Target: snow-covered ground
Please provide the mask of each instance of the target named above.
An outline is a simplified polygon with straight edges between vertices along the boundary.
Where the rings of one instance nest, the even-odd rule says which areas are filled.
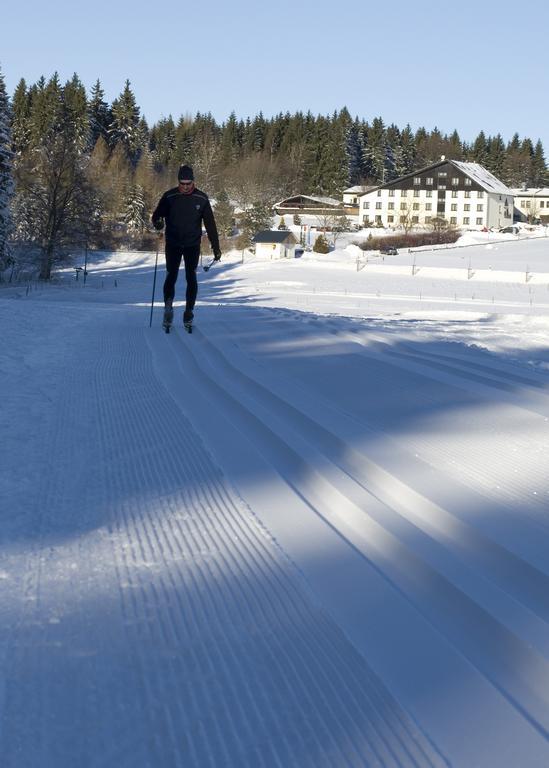
[[[4,768],[327,767],[352,766],[545,768],[549,763],[549,239],[491,241],[465,248],[367,259],[350,244],[324,257],[308,254],[292,261],[262,262],[233,253],[201,277],[194,335],[161,332],[159,305],[148,328],[154,254],[108,254],[92,263],[86,287],[68,271],[50,286],[0,286],[1,359],[0,408],[0,762]]]

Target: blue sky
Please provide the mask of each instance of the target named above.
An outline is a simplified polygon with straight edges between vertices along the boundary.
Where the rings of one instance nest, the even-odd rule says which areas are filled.
[[[549,103],[546,90],[549,3],[533,0],[521,5],[507,0],[463,0],[459,3],[427,0],[360,1],[283,0],[270,4],[245,0],[171,3],[142,5],[126,0],[97,0],[93,5],[64,0],[47,3],[29,0],[22,6],[11,2],[1,13],[5,33],[0,47],[0,64],[10,95],[22,76],[30,83],[57,70],[64,81],[77,71],[88,90],[99,77],[109,102],[120,93],[127,77],[149,124],[170,113],[176,118],[182,114],[209,111],[221,122],[234,110],[238,117],[301,110],[327,114],[346,105],[352,114],[369,120],[380,115],[387,124],[435,127],[446,133],[456,128],[463,140],[473,140],[482,128],[488,135],[500,132],[507,142],[515,132],[533,139],[541,138],[549,160]]]

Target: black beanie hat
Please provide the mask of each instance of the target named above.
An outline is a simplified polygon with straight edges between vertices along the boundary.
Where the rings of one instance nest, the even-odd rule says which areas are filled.
[[[194,175],[192,167],[188,165],[181,165],[178,172],[178,181],[189,181],[194,180]]]

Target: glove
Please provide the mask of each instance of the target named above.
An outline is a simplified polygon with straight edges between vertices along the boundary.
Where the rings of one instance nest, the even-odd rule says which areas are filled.
[[[214,252],[214,259],[215,261],[219,261],[221,259],[222,253],[220,250]]]
[[[158,231],[162,231],[164,227],[164,223],[162,219],[158,219],[152,224],[154,224],[154,228]]]

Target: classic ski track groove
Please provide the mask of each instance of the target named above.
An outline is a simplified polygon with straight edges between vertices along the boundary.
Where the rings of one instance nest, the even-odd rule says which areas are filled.
[[[80,765],[90,768],[210,767],[299,768],[442,766],[448,764],[391,695],[319,603],[297,570],[222,474],[188,420],[192,406],[176,393],[187,382],[205,386],[235,415],[235,422],[307,504],[368,560],[421,612],[421,578],[436,583],[447,602],[457,600],[465,616],[482,624],[488,635],[477,648],[458,648],[532,726],[546,737],[547,672],[535,648],[546,649],[547,575],[419,492],[362,452],[343,446],[332,419],[316,423],[302,403],[303,387],[263,377],[261,364],[238,348],[221,350],[197,328],[190,338],[181,328],[168,335],[122,326],[115,335],[109,318],[94,319],[99,327],[90,331],[88,353],[60,382],[50,447],[55,460],[41,490],[43,505],[40,519],[24,522],[31,541],[20,557],[25,559],[21,614],[5,649],[9,662],[1,739],[2,764],[9,768]],[[441,598],[428,618],[451,643],[456,617]],[[75,421],[96,462],[79,467],[73,437]],[[82,418],[81,397],[93,398],[94,419]],[[497,616],[516,600],[515,610],[506,627]],[[487,654],[492,643],[497,658],[491,670]],[[471,596],[476,578],[481,596]]]
[[[391,745],[390,740],[385,739],[385,746],[380,749],[380,745],[375,743],[368,743],[372,740],[373,732],[370,736],[369,740],[362,739],[359,749],[355,745],[356,757],[358,760],[357,765],[362,765],[365,758],[364,749],[368,755],[367,763],[384,765],[399,764],[416,764],[416,758],[418,761],[417,765],[429,764],[433,757],[424,752],[424,747],[420,746],[418,751],[418,744],[414,743],[419,740],[416,734],[413,741],[409,743],[409,724],[398,708],[393,705],[388,704],[380,705],[379,698],[377,702],[373,707],[368,706],[369,711],[367,723],[371,721],[371,725],[368,730],[373,726],[375,732],[375,714],[376,708],[386,719],[385,710],[389,710],[390,716],[386,726],[394,729],[393,720],[396,717],[401,724],[400,728],[404,727],[403,735],[400,740],[402,743],[397,746],[398,751],[397,754],[393,754],[396,745]],[[323,647],[329,639],[325,629],[316,633],[314,645],[316,651],[316,655],[320,657],[324,656],[325,671],[333,667],[333,659],[338,657],[337,647],[333,648],[332,652],[329,652]],[[324,706],[328,713],[330,706],[328,702],[333,699],[338,700],[342,694],[337,691],[342,690],[337,683],[337,677],[331,685],[329,699],[324,699]],[[310,662],[306,657],[300,658],[299,664],[292,664],[296,681],[299,677],[301,669],[301,675],[310,668]],[[247,559],[258,557],[255,553],[257,546],[257,542],[251,541],[251,548],[249,545],[246,554]],[[374,690],[369,691],[369,696],[377,689],[377,694],[374,694],[374,701],[381,695],[384,699],[386,695],[379,686],[379,683],[375,683]],[[354,695],[355,698],[353,706],[360,706],[361,700],[364,696],[358,696],[356,689]],[[307,687],[311,686],[315,687],[315,680],[313,676],[308,676]],[[360,725],[358,721],[355,726],[358,732],[360,731]],[[310,698],[309,705],[314,708],[314,701]],[[342,659],[347,667],[348,665],[343,655]],[[185,335],[183,331],[178,331],[177,335],[181,334]],[[194,337],[193,340],[189,340],[190,344],[194,343]],[[345,703],[342,700],[341,707]],[[350,653],[350,646],[347,653]],[[393,723],[392,727],[388,724]],[[277,581],[281,578],[279,575]],[[361,727],[364,728],[364,722]],[[421,738],[418,743],[421,744]],[[348,671],[351,672],[350,666]],[[310,613],[309,609],[306,613]]]
[[[399,768],[447,765],[314,598],[299,573],[227,483],[155,369],[144,329],[127,328],[114,335],[106,318],[89,339],[88,352],[61,382],[53,446],[57,460],[45,487],[44,513],[27,571],[26,615],[9,651],[12,664],[2,752],[5,768],[75,765],[106,768],[188,767],[315,768],[379,766]],[[93,418],[82,422],[82,437],[93,444],[94,466],[75,468],[74,422],[80,420],[82,392],[93,401]],[[177,345],[177,334],[155,338],[154,344]],[[80,497],[77,509],[70,500]]]
[[[454,446],[451,453],[439,441],[434,451],[429,437],[416,435],[408,439],[410,452],[424,453],[424,448],[431,448],[431,452],[437,459],[432,467],[447,474],[450,462],[454,465],[453,480],[458,486],[456,475],[467,481],[471,491],[476,488],[478,492],[489,497],[494,495],[494,487],[481,470],[483,463],[482,449],[477,450],[469,444],[466,453],[460,457],[459,450]],[[351,345],[353,352],[368,359],[382,360],[397,366],[404,367],[422,376],[430,376],[438,382],[437,372],[414,362],[399,362],[397,358],[389,356],[390,344],[374,332],[366,334],[368,349],[357,332],[336,330],[327,331],[327,340],[334,336]],[[540,496],[530,496],[528,506],[523,514],[528,517],[527,523],[533,530],[527,537],[529,553],[536,540],[536,529],[539,535],[546,536],[549,531],[549,516],[547,512],[547,499]],[[513,506],[517,493],[514,478],[509,473],[498,476],[498,500],[501,500],[501,510],[513,514]],[[509,406],[516,409],[517,415],[524,411],[535,416],[546,416],[537,408],[549,407],[549,397],[538,385],[532,392],[533,406],[531,410],[517,404],[512,397],[508,397]],[[285,322],[292,319],[313,324],[320,329],[332,327],[330,319],[316,318],[312,320],[298,318],[299,313],[277,309],[276,314],[281,318],[273,322]],[[458,369],[455,376],[444,375],[443,384],[458,387],[467,393],[476,383],[460,377]],[[536,564],[542,570],[549,573],[546,550],[541,548]],[[520,544],[521,531],[514,528],[515,543],[508,535],[506,545],[512,549]],[[488,381],[478,385],[478,394],[484,397],[490,392]],[[337,410],[345,416],[349,416],[342,405],[324,401],[333,410]],[[540,385],[542,381],[532,373],[532,377],[520,377],[533,384]],[[499,363],[497,371],[508,371],[512,366]],[[373,425],[362,422],[364,429],[373,433]],[[378,337],[377,350],[370,349],[370,343]],[[505,457],[505,446],[501,446],[498,452]],[[544,476],[539,476],[540,486],[543,486]],[[462,483],[462,492],[467,493],[466,485]],[[273,320],[267,319],[264,324],[270,325]],[[491,451],[498,451],[497,447],[491,446]]]
[[[234,390],[237,386],[242,394],[233,406],[244,402],[250,414],[287,446],[298,466],[301,462],[301,477],[310,474],[315,493],[310,502],[325,519],[331,522],[409,597],[420,611],[425,611],[420,588],[420,579],[434,581],[446,599],[438,601],[436,611],[429,609],[425,615],[452,641],[456,643],[453,634],[465,614],[472,623],[485,627],[474,644],[458,640],[458,647],[473,663],[546,738],[549,733],[547,691],[549,687],[549,666],[544,656],[530,645],[535,642],[545,654],[549,648],[547,625],[496,589],[476,573],[469,573],[457,559],[453,563],[443,545],[423,536],[418,547],[417,528],[411,527],[392,513],[390,506],[374,498],[364,486],[362,495],[347,482],[352,476],[349,472],[346,477],[313,453],[319,428],[255,381],[231,364],[223,354],[201,334],[196,333],[202,349],[194,359],[203,372],[213,380],[223,380]],[[547,619],[547,577],[516,560],[514,566],[539,582],[534,585],[535,601]],[[513,566],[511,555],[493,547],[496,555],[511,562],[505,565]],[[331,497],[332,506],[345,511],[335,515],[324,501]],[[525,710],[521,704],[525,693],[530,702],[530,710]],[[524,675],[513,666],[531,670],[529,675]],[[282,465],[278,470],[288,474],[288,465]],[[299,436],[295,430],[296,421],[299,425]],[[310,443],[304,449],[303,438]],[[383,555],[391,551],[392,559]],[[515,665],[519,656],[523,663]]]

